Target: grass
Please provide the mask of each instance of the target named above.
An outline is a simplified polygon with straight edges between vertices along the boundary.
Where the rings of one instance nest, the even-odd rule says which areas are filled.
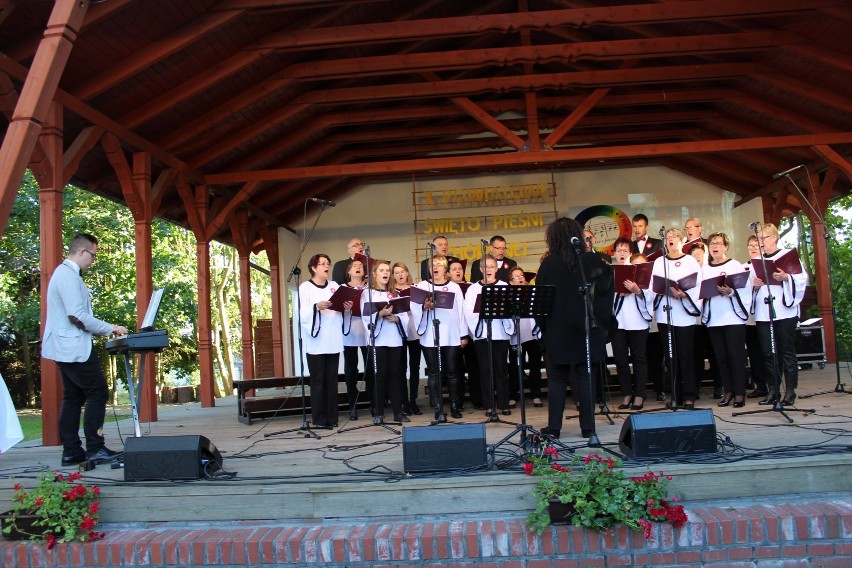
[[[41,439],[42,435],[42,419],[40,410],[33,409],[18,411],[18,415],[24,435],[24,441],[35,440]],[[108,407],[104,423],[109,424],[119,420],[123,420],[131,417],[130,406],[115,406],[114,408]]]

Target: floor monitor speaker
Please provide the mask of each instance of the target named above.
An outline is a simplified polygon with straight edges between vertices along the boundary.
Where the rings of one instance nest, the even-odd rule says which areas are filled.
[[[641,414],[633,414],[624,422],[619,438],[620,451],[628,457],[656,457],[689,454],[715,453],[717,449],[715,420],[712,411],[708,409]]]
[[[415,427],[403,428],[403,455],[405,472],[429,472],[479,468],[487,465],[487,459],[484,424],[460,424],[454,425]]]
[[[200,435],[132,437],[126,439],[124,451],[124,477],[126,481],[198,479],[211,472],[222,468],[222,456],[210,440]],[[216,465],[211,467],[211,462]]]

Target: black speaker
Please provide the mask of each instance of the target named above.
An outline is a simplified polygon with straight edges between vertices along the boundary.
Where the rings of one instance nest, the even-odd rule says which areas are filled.
[[[407,427],[403,429],[403,455],[405,472],[429,472],[479,468],[487,465],[485,430],[485,424],[460,424],[454,425],[415,427]]]
[[[205,476],[205,471],[211,472],[222,468],[222,456],[210,440],[200,435],[184,435],[180,436],[136,437],[126,438],[124,450],[124,481],[198,479]],[[209,462],[214,462],[216,466],[209,466]]]
[[[715,419],[710,409],[693,410],[642,414],[633,414],[624,422],[619,438],[620,452],[629,457],[652,457],[691,454],[713,453],[717,452]]]

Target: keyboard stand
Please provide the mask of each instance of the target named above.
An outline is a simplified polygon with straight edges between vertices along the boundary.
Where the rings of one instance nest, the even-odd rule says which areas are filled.
[[[145,353],[140,353],[140,361],[138,371],[138,380],[134,379],[132,371],[131,353],[125,350],[124,354],[128,390],[131,408],[135,437],[141,437],[141,430],[139,416],[139,397],[141,390],[141,385],[145,370],[145,365],[147,357]]]

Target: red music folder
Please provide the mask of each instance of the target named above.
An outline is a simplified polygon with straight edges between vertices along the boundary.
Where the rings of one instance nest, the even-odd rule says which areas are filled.
[[[769,278],[764,271],[764,262],[760,259],[752,259],[752,265],[755,273],[755,277],[770,285],[782,285],[782,282],[774,280],[771,275],[779,269],[789,274],[799,274],[803,272],[800,257],[796,249],[789,249],[788,251],[773,259],[765,259],[766,269],[769,273]]]
[[[717,277],[710,278],[703,280],[701,286],[699,294],[699,299],[707,299],[720,295],[717,286],[726,286],[737,289],[742,289],[747,285],[749,274],[747,271],[728,275],[721,275]]]
[[[402,296],[383,302],[368,302],[363,305],[362,315],[370,315],[383,309],[389,304],[392,306],[392,314],[398,314],[410,311],[410,297],[402,297]]]
[[[658,275],[653,275],[653,291],[658,294],[666,294],[669,287],[674,287],[685,292],[697,286],[697,272],[691,274],[676,281],[664,278]]]
[[[663,255],[663,249],[661,248],[649,254],[645,255],[647,260],[647,262],[652,263],[658,258],[662,257]]]
[[[698,243],[703,243],[703,241],[700,237],[687,242],[682,246],[682,252],[685,254],[690,254],[693,247]]]
[[[352,260],[357,260],[361,262],[364,266],[366,271],[371,273],[374,266],[379,263],[384,263],[391,264],[390,261],[371,257],[368,263],[368,258],[364,255],[360,253],[356,253]]]
[[[616,293],[627,294],[633,293],[624,287],[624,281],[629,280],[633,281],[642,289],[648,289],[651,279],[653,268],[653,263],[642,263],[633,265],[613,265],[614,271],[615,289]]]
[[[330,309],[341,312],[345,311],[343,304],[347,301],[353,301],[352,312],[352,316],[361,316],[359,298],[363,290],[348,287],[346,286],[340,286],[333,294],[329,300],[333,303]]]

